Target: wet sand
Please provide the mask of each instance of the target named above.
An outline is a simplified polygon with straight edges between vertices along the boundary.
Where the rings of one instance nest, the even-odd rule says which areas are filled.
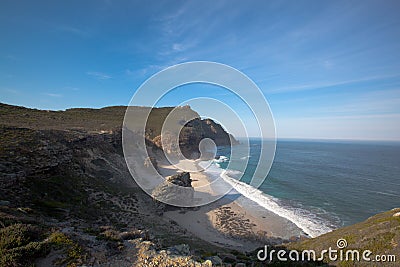
[[[250,251],[266,244],[277,244],[289,239],[298,237],[301,232],[295,225],[286,219],[264,209],[261,213],[241,206],[243,195],[237,199],[233,199],[228,197],[223,197],[216,201],[200,207],[194,208],[184,208],[166,212],[162,215],[178,223],[179,225],[200,238],[216,245],[242,251]],[[208,177],[206,172],[191,172],[192,185],[195,190],[199,189],[210,194],[214,193],[208,185],[211,179]],[[163,162],[159,167],[161,174],[165,176],[176,174],[178,171],[174,167]]]

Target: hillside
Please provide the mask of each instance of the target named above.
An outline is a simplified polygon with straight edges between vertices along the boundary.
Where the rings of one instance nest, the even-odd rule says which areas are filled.
[[[55,130],[67,132],[72,135],[80,133],[94,134],[105,133],[120,132],[121,130],[127,106],[119,106],[107,107],[99,109],[83,108],[74,108],[61,111],[41,110],[9,105],[0,103],[0,125],[3,129],[10,128],[24,128],[32,130]],[[187,106],[177,108],[178,112],[173,112],[171,119],[177,126],[181,126],[182,121],[186,121],[190,118],[195,118],[184,127],[180,134],[180,146],[183,152],[189,156],[194,152],[198,152],[197,149],[200,140],[206,137],[213,139],[217,145],[229,145],[238,143],[234,137],[226,132],[220,125],[208,119],[201,120],[199,114]],[[149,113],[146,123],[145,131],[146,137],[149,141],[154,142],[160,147],[160,139],[161,129],[166,118],[173,111],[174,107],[151,108],[147,107],[129,107],[130,120],[125,121],[133,131],[140,131],[143,125],[137,125],[135,118],[142,117]]]
[[[389,260],[390,255],[395,255],[397,261],[400,261],[400,207],[383,213],[378,214],[367,219],[366,221],[342,228],[315,238],[299,242],[284,245],[289,249],[304,250],[315,250],[317,255],[320,255],[322,250],[331,248],[338,250],[337,242],[340,238],[346,240],[347,246],[343,249],[344,253],[349,250],[358,250],[361,256],[362,251],[370,250],[372,254],[369,257],[372,262],[360,261],[337,261],[331,260],[326,256],[324,257],[326,262],[332,265],[343,266],[398,266],[398,263]],[[376,262],[375,255],[385,256],[387,262]]]
[[[60,130],[92,132],[108,131],[121,129],[127,106],[118,106],[106,107],[98,109],[86,108],[73,108],[63,111],[41,110],[28,108],[0,103],[0,111],[1,125],[14,127],[35,129],[40,130]],[[161,108],[153,108],[150,113],[147,123],[147,130],[151,139],[160,134],[162,123],[174,107],[163,107]],[[136,116],[141,116],[151,109],[148,107],[130,107]],[[200,117],[197,113],[189,108],[181,110],[183,111],[179,114],[183,117],[190,116]]]
[[[110,107],[99,109],[71,109],[64,111],[45,111],[0,104],[0,224],[2,228],[0,232],[0,266],[28,266],[35,261],[38,266],[64,265],[75,266],[84,262],[88,264],[102,264],[113,263],[119,266],[132,266],[135,261],[139,267],[140,262],[163,259],[167,263],[169,255],[155,252],[164,249],[178,250],[172,253],[182,257],[175,261],[191,261],[187,248],[183,252],[173,246],[190,245],[193,252],[206,253],[217,250],[214,246],[199,239],[178,226],[175,222],[159,216],[159,208],[153,200],[136,185],[128,170],[122,153],[121,128],[126,107]],[[152,142],[151,138],[156,137],[160,130],[161,122],[173,108],[161,108],[152,110],[147,127],[148,146],[158,149]],[[182,116],[187,112],[199,115],[190,109],[185,109]],[[137,107],[137,112],[142,112],[145,107]]]

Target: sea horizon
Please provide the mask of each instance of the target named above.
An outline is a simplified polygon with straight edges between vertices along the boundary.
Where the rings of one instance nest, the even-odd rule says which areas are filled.
[[[251,140],[262,140],[266,141],[271,140],[276,140],[277,142],[282,141],[290,141],[297,142],[295,141],[304,142],[325,142],[346,143],[375,143],[393,145],[391,144],[400,145],[400,140],[378,139],[357,139],[335,138],[298,138],[294,137],[292,138],[282,137],[278,137],[274,139],[272,138],[265,138],[254,136],[246,137],[240,136],[236,137],[235,135],[235,139],[239,141],[248,139]]]

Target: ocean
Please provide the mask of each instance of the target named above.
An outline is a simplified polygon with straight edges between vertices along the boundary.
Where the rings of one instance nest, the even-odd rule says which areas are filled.
[[[230,164],[230,170],[225,170],[230,162],[244,159],[231,159],[230,150],[226,147],[219,147],[216,154],[222,157],[215,161],[210,172],[218,172],[226,180],[234,185],[235,192],[230,196],[242,195],[241,205],[253,210],[260,210],[265,209],[291,221],[312,238],[337,228],[360,222],[375,214],[400,206],[400,143],[344,141],[305,141],[287,140],[277,141],[276,151],[274,161],[267,177],[257,190],[248,185],[253,175],[258,162],[262,142],[268,142],[257,139],[251,139],[249,161],[244,174],[234,170],[234,164]],[[239,182],[235,181],[241,177]]]

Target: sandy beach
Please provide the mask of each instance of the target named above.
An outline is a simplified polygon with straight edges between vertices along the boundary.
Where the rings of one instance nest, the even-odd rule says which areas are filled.
[[[243,206],[243,195],[235,199],[228,197],[223,197],[216,201],[200,207],[194,208],[184,208],[165,212],[163,216],[178,223],[179,225],[198,237],[219,246],[226,247],[242,251],[250,251],[266,244],[275,244],[280,243],[285,240],[298,238],[301,234],[301,230],[288,220],[264,209],[260,212]],[[210,178],[206,172],[191,172],[192,185],[195,190],[205,190],[210,194],[214,194],[211,187],[207,186],[210,182]],[[163,160],[158,166],[160,172],[164,177],[178,173],[178,170]]]

